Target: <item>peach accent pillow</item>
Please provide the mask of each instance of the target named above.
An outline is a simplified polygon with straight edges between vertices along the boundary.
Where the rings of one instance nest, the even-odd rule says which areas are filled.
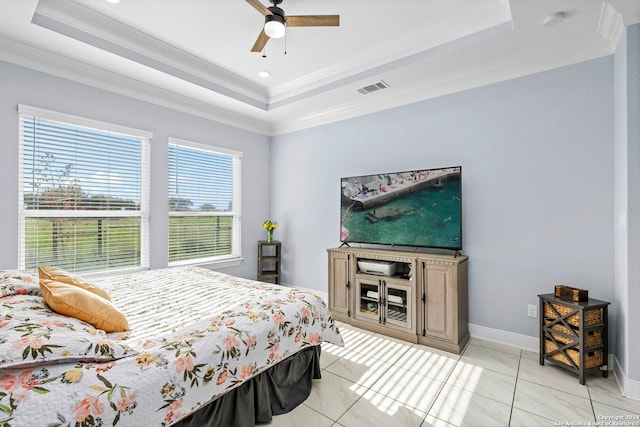
[[[76,286],[100,296],[110,301],[111,299],[108,293],[98,286],[85,280],[79,276],[57,267],[41,266],[38,269],[39,278],[52,280]]]
[[[125,315],[118,310],[107,300],[97,295],[82,288],[72,285],[53,280],[45,279],[40,279],[40,286],[44,299],[48,306],[55,312],[82,320],[89,323],[95,327],[106,332],[111,332],[124,331],[129,329],[129,325]]]

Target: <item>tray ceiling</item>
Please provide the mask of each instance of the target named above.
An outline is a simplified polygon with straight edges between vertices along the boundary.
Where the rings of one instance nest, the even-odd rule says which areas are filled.
[[[625,25],[640,22],[640,2],[633,0],[433,0],[403,0],[387,3],[364,0],[284,0],[280,6],[289,15],[340,14],[340,26],[288,28],[284,39],[271,39],[263,53],[249,52],[265,20],[250,4],[242,0],[122,0],[116,5],[103,0],[4,0],[0,6],[0,59],[253,131],[273,135],[285,133],[419,101],[470,88],[612,54]],[[564,19],[554,25],[544,25],[545,19],[555,12],[563,12]],[[261,70],[270,73],[268,78],[259,77]],[[377,85],[384,90],[362,90]]]

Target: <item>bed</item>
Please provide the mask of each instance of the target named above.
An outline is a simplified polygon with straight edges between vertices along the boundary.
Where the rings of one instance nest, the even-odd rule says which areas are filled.
[[[0,322],[0,426],[117,426],[159,426],[250,425],[271,421],[271,416],[290,411],[308,396],[313,378],[319,378],[320,344],[325,341],[342,346],[342,338],[322,299],[311,292],[243,279],[198,267],[183,267],[148,271],[93,280],[97,287],[107,292],[113,305],[126,317],[130,330],[108,333],[84,321],[52,311],[44,301],[37,272],[0,270],[0,296],[2,300]]]

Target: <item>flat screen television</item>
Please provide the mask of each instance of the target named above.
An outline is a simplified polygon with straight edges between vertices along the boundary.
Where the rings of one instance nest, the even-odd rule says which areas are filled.
[[[457,251],[462,249],[461,195],[461,166],[435,169],[428,169],[341,178],[341,209],[340,240],[344,243],[362,243],[451,249]]]

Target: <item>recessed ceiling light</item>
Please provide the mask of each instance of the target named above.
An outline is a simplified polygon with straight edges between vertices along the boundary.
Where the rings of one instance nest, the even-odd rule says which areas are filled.
[[[105,0],[109,3],[116,4],[120,2],[120,0]]]
[[[557,25],[559,23],[564,20],[565,16],[565,12],[559,11],[561,12],[556,12],[546,17],[543,22],[543,26],[547,28],[550,27]]]
[[[257,74],[262,78],[266,78],[270,77],[271,73],[267,71],[261,71]]]

